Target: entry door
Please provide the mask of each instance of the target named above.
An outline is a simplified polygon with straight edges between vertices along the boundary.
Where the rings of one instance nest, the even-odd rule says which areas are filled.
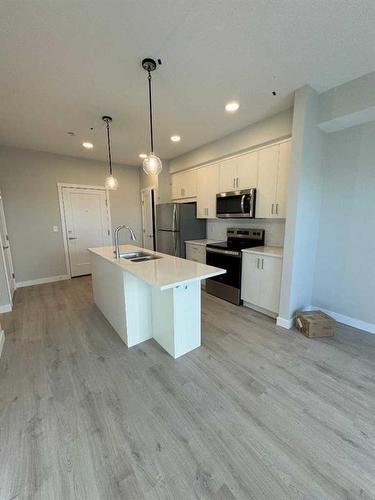
[[[62,193],[65,220],[68,255],[70,263],[71,276],[73,277],[91,274],[90,259],[88,248],[112,245],[107,197],[106,191],[97,189],[74,188],[64,187]]]
[[[2,197],[0,192],[0,243],[2,246],[2,250],[8,285],[10,300],[12,304],[12,298],[16,287],[15,283],[14,272],[11,253],[10,243],[7,230],[4,210]]]
[[[142,217],[143,241],[143,247],[151,250],[155,250],[155,220],[154,199],[154,195],[155,191],[151,188],[148,188],[141,190]]]

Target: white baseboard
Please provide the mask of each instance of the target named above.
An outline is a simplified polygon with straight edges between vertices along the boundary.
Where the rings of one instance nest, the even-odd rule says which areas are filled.
[[[277,315],[278,314],[273,312],[258,306],[253,304],[246,301],[243,301],[243,306],[254,310],[270,317],[274,319],[276,319]]]
[[[365,322],[361,320],[344,315],[319,307],[314,306],[310,306],[308,310],[320,310],[330,316],[338,322],[357,329],[365,331],[369,333],[375,334],[375,324],[371,323]]]
[[[70,275],[57,275],[59,276],[54,276],[25,281],[17,282],[16,284],[17,288],[30,286],[48,283],[64,280],[70,279]]]
[[[12,306],[11,304],[7,304],[5,305],[0,305],[0,311],[1,315],[3,313],[11,312],[12,310]]]
[[[282,317],[278,316],[276,320],[276,325],[282,327],[286,329],[290,329],[293,325],[294,321],[294,318],[287,319]]]
[[[3,331],[0,331],[0,357],[3,349],[3,348],[5,340],[5,335]]]

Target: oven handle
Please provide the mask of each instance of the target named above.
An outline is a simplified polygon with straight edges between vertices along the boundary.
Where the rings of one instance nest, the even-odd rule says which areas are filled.
[[[241,253],[229,250],[222,250],[211,248],[206,247],[206,252],[209,253],[214,253],[223,255],[227,255],[232,256],[237,258],[241,258]]]

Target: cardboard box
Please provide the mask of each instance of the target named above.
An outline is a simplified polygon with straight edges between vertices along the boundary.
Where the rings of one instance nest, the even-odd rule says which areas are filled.
[[[332,318],[326,314],[320,311],[300,311],[296,313],[296,325],[297,329],[307,337],[311,338],[320,337],[327,337],[334,336],[336,321]]]

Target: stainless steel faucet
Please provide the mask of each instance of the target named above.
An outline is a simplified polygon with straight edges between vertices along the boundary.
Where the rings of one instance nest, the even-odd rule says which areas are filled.
[[[120,258],[119,237],[119,231],[122,229],[128,229],[130,236],[133,241],[136,241],[136,236],[132,228],[126,225],[120,225],[115,228],[114,233],[114,246],[115,244],[114,253],[116,258]]]

